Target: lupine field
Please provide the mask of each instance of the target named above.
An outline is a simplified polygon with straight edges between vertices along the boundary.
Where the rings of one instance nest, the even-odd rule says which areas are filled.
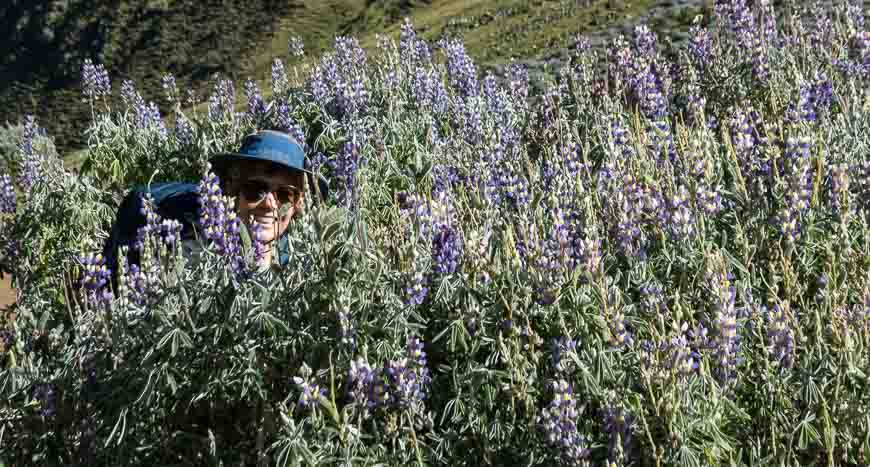
[[[795,465],[870,465],[870,34],[859,5],[800,8],[734,0],[717,4],[714,16],[696,21],[685,43],[670,44],[643,26],[599,49],[579,38],[567,64],[551,76],[540,93],[519,64],[498,77],[481,71],[456,38],[427,44],[408,21],[398,37],[382,37],[378,50],[364,51],[352,37],[337,37],[332,52],[307,65],[299,40],[274,61],[268,98],[253,79],[239,84],[218,78],[209,97],[182,90],[168,73],[162,81],[169,115],[142,97],[132,81],[111,82],[101,64],[87,60],[82,66],[82,95],[93,109],[84,164],[77,173],[67,169],[37,120],[29,118],[0,179],[0,257],[17,290],[17,303],[0,316],[0,462],[9,465],[566,465],[608,466]],[[237,148],[242,137],[257,128],[282,128],[304,141],[311,168],[328,177],[332,193],[324,204],[309,200],[305,214],[290,227],[291,262],[280,271],[257,272],[245,255],[231,198],[223,196],[207,163],[210,154]],[[167,180],[199,181],[206,258],[193,264],[180,253],[177,222],[151,215],[133,247],[141,261],[133,265],[123,250],[114,263],[101,254],[120,201],[129,187]]]

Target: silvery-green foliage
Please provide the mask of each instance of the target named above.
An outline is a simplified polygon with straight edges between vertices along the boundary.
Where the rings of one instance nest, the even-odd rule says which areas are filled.
[[[406,23],[396,44],[382,37],[378,53],[366,54],[355,40],[343,37],[308,72],[304,86],[291,90],[282,64],[272,67],[278,93],[264,99],[254,81],[236,84],[216,77],[213,93],[203,105],[165,120],[125,82],[120,103],[96,101],[85,175],[80,179],[30,157],[27,167],[48,169],[3,226],[27,251],[12,272],[23,286],[15,320],[3,322],[0,430],[0,459],[40,464],[517,465],[865,465],[869,460],[870,289],[867,203],[870,199],[868,76],[870,40],[855,8],[815,9],[793,16],[764,2],[717,5],[713,24],[693,26],[688,43],[671,51],[644,26],[598,50],[579,42],[564,68],[534,89],[524,68],[510,64],[501,77],[482,75],[456,40],[428,44]],[[305,143],[311,169],[326,174],[332,186],[327,204],[312,203],[290,229],[290,264],[279,270],[258,271],[206,244],[195,262],[156,229],[146,238],[142,265],[105,265],[94,255],[114,204],[108,191],[153,180],[200,179],[208,154],[233,148],[247,131],[279,127]],[[186,99],[164,78],[172,103]],[[107,266],[118,274],[117,285],[105,280]]]
[[[12,124],[8,123],[0,126],[0,163],[2,163],[4,172],[11,175],[16,175],[18,170],[18,163],[21,159],[19,155],[21,141],[25,130],[23,124]],[[34,137],[34,145],[39,153],[57,156],[57,151],[51,138],[47,135],[39,133]]]
[[[22,134],[22,125],[15,125],[7,123],[4,125],[0,126],[0,160],[4,161],[4,166],[9,167],[11,161],[16,159],[15,154],[18,150],[18,142],[20,141]]]

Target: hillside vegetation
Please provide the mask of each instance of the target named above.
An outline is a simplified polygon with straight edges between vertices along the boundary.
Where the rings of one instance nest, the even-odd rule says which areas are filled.
[[[519,63],[493,67],[502,57],[566,35],[583,19],[573,3],[543,2],[483,19],[474,3],[370,4],[347,14],[349,26],[393,33],[407,11],[418,26],[402,23],[399,40],[341,37],[321,56],[284,57],[285,67],[246,61],[256,82],[219,80],[205,103],[158,114],[132,86],[114,82],[124,99],[105,99],[107,81],[89,67],[86,91],[94,110],[84,131],[88,143],[79,172],[44,148],[37,122],[27,119],[0,179],[0,269],[13,276],[18,301],[0,315],[0,459],[8,465],[219,466],[496,466],[563,467],[870,465],[870,87],[870,24],[855,3],[803,9],[756,0],[723,0],[679,42],[639,25],[622,38],[606,40],[632,21],[662,16],[675,7],[654,3],[636,18],[589,33],[568,50],[553,46]],[[304,146],[308,170],[328,180],[328,194],[272,207],[293,220],[271,245],[263,235],[269,215],[249,216],[237,207],[252,200],[209,169],[211,156],[237,148],[245,135],[262,128],[280,128]],[[121,192],[148,184],[156,202],[167,181],[193,182],[155,207],[147,196],[117,217]],[[436,40],[452,18],[470,18],[462,39]],[[140,229],[113,247],[111,232],[137,218]],[[528,65],[556,70],[536,90]],[[187,89],[168,85],[167,100],[187,95]],[[282,19],[273,25],[276,45],[287,32]],[[467,51],[488,57],[488,66],[469,56]],[[262,178],[243,168],[248,181]]]
[[[273,58],[288,56],[288,39],[295,36],[302,39],[310,56],[328,48],[336,35],[349,34],[358,37],[365,48],[375,47],[377,33],[396,35],[404,18],[409,17],[424,38],[432,42],[444,36],[461,36],[470,54],[483,66],[502,63],[512,58],[548,57],[569,46],[575,33],[614,32],[614,25],[625,25],[654,11],[656,18],[645,18],[661,33],[687,23],[700,11],[701,1],[674,2],[658,0],[563,0],[557,1],[503,0],[296,0],[152,0],[135,2],[123,0],[12,0],[0,6],[0,121],[16,122],[31,112],[56,140],[62,152],[84,145],[82,132],[91,112],[80,91],[80,69],[86,57],[105,65],[113,80],[116,95],[123,79],[133,80],[146,99],[156,101],[162,106],[160,77],[167,72],[174,74],[180,86],[194,89],[201,97],[209,94],[213,75],[220,74],[238,81],[250,76],[266,77]]]

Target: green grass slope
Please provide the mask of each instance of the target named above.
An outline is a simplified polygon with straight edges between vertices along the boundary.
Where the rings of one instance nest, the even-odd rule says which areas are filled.
[[[0,7],[0,121],[18,121],[25,113],[33,113],[56,139],[62,153],[82,147],[90,109],[81,96],[79,78],[82,60],[90,58],[105,65],[113,79],[114,92],[118,92],[122,79],[133,79],[146,99],[163,103],[160,79],[165,72],[174,73],[181,87],[194,89],[201,98],[209,94],[212,77],[217,73],[239,81],[248,77],[268,79],[271,61],[276,57],[286,57],[288,40],[293,36],[302,37],[310,56],[328,48],[337,34],[355,35],[366,47],[373,48],[378,32],[396,36],[404,18],[409,17],[423,37],[433,42],[444,36],[462,36],[469,53],[483,65],[495,65],[511,59],[550,56],[569,45],[574,34],[601,31],[610,34],[657,9],[661,18],[651,18],[659,30],[683,28],[703,8],[706,1],[634,0],[234,0],[9,0]]]

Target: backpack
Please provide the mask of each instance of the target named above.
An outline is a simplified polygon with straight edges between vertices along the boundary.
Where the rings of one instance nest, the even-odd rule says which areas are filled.
[[[136,239],[138,230],[146,224],[146,220],[142,212],[146,193],[150,193],[154,204],[155,212],[163,219],[172,219],[182,223],[181,240],[194,239],[194,231],[198,218],[199,200],[198,185],[193,183],[173,182],[167,182],[135,187],[125,196],[118,209],[109,237],[104,245],[103,252],[107,267],[113,270],[117,268],[117,256],[119,247],[127,245],[129,264],[139,264],[140,258],[139,252],[132,246]]]
[[[125,197],[119,207],[109,236],[103,248],[103,255],[107,266],[114,272],[117,268],[117,255],[120,246],[128,246],[128,265],[139,264],[141,255],[133,246],[136,240],[138,230],[147,223],[142,211],[145,195],[150,192],[155,211],[162,219],[172,219],[181,223],[182,228],[180,241],[196,238],[196,230],[199,217],[199,184],[180,182],[163,182],[133,188]],[[285,265],[289,260],[289,238],[285,235],[278,240],[278,260],[280,265]]]

